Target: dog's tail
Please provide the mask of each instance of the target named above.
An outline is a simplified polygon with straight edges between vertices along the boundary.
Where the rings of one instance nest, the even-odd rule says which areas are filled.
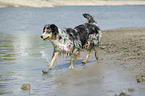
[[[100,40],[102,33],[97,23],[90,14],[86,13],[83,14],[83,15],[86,19],[87,17],[88,23],[91,23],[95,25],[97,30],[98,35],[97,38],[98,44],[97,44],[99,47]]]
[[[87,17],[88,23],[95,23],[95,21],[91,15],[87,13],[84,13],[83,15],[86,19]]]

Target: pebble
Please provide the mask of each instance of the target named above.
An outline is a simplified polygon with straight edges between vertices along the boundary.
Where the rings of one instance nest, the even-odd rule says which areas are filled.
[[[22,90],[26,91],[30,90],[30,84],[23,84],[21,88]]]

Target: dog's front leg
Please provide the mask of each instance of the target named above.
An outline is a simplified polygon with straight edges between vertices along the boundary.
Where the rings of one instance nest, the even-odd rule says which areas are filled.
[[[87,53],[86,57],[82,62],[84,65],[88,59],[90,55],[90,50],[87,50]]]
[[[73,62],[78,58],[76,57],[80,57],[80,52],[79,51],[75,53],[76,54],[72,56],[70,61],[70,65],[68,69],[74,69]]]
[[[70,65],[68,69],[74,69],[73,63],[75,59],[75,57],[73,57],[72,59],[71,57],[70,64]]]
[[[54,52],[51,62],[49,66],[46,70],[42,70],[43,73],[49,73],[47,72],[53,68],[51,67],[55,64],[54,63],[58,57],[59,56],[59,52]]]

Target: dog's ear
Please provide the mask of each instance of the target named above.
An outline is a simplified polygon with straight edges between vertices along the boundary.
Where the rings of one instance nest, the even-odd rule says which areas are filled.
[[[51,28],[54,35],[57,35],[58,33],[58,28],[55,24],[51,24],[50,27]]]

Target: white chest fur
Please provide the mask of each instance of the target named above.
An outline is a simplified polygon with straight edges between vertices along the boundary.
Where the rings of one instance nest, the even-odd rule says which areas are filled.
[[[63,43],[57,40],[51,40],[52,44],[58,48],[56,49],[60,49],[58,50],[68,52],[73,51],[69,49],[67,44],[63,44]]]

